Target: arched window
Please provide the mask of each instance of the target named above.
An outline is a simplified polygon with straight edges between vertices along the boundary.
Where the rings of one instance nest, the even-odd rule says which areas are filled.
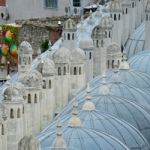
[[[58,67],[58,75],[61,75],[61,67]]]
[[[89,59],[92,59],[92,53],[90,51],[89,55]]]
[[[107,31],[105,31],[105,35],[107,39]]]
[[[63,72],[65,76],[66,74],[66,67],[64,67],[64,72]]]
[[[126,14],[128,14],[128,9],[126,7]]]
[[[51,80],[49,80],[49,89],[51,89]]]
[[[146,21],[148,21],[148,14],[146,14]]]
[[[104,43],[102,39],[101,41],[101,46],[102,48]]]
[[[68,32],[68,40],[70,40],[70,34]]]
[[[119,13],[118,18],[119,21],[121,17]]]
[[[74,67],[74,75],[77,75],[77,69],[78,68]]]
[[[118,60],[118,66],[120,66],[120,60]]]
[[[116,14],[114,14],[114,15],[114,19],[116,22],[117,18]]]
[[[109,30],[109,38],[111,38],[111,32]]]
[[[74,40],[74,32],[72,35],[72,40]]]
[[[2,123],[1,131],[1,135],[4,135],[4,125]]]
[[[134,1],[132,4],[132,8],[134,8]]]
[[[109,66],[110,64],[108,59],[107,64],[108,70],[109,68]]]
[[[28,62],[29,60],[29,64],[31,64],[31,59],[30,56]]]
[[[114,60],[112,60],[112,68],[114,68]]]
[[[14,113],[13,109],[10,109],[10,118],[14,118]]]
[[[46,82],[47,81],[43,80],[43,89],[46,89]]]
[[[100,41],[96,40],[96,47],[99,47],[99,42]]]
[[[79,68],[79,75],[83,74],[82,73],[82,70],[80,66]]]
[[[20,118],[21,116],[20,112],[21,114],[20,109],[21,108],[18,108],[17,113],[17,118]]]
[[[35,94],[34,97],[34,103],[37,103],[37,94]]]
[[[23,105],[22,113],[24,114],[24,107]]]
[[[31,94],[28,94],[28,103],[31,103]]]

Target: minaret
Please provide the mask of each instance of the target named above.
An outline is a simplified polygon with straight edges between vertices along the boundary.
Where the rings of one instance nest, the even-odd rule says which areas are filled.
[[[109,16],[104,16],[106,17],[103,17],[99,25],[94,28],[92,32],[92,37],[94,44],[95,47],[93,59],[94,59],[94,63],[93,67],[94,65],[93,73],[94,71],[94,76],[96,76],[103,73],[104,72],[106,68],[106,64],[107,58],[106,59],[107,54],[106,50],[108,45],[111,43],[112,37],[112,29],[113,25],[112,20]]]
[[[23,107],[23,103],[24,103],[22,94],[20,89],[11,84],[9,86],[7,83],[7,87],[5,87],[3,94],[4,100],[2,101],[3,105],[7,108],[8,112],[7,127],[7,150],[17,150],[18,148],[18,144],[20,140],[23,136],[23,114],[24,116]]]
[[[42,130],[45,126],[47,126],[49,122],[53,119],[55,112],[56,107],[55,100],[55,87],[56,89],[55,80],[56,80],[55,77],[56,72],[55,70],[55,66],[54,62],[50,59],[49,58],[41,59],[39,57],[38,62],[36,69],[38,71],[42,74],[42,79],[43,83],[42,92],[41,109],[41,126]]]
[[[136,1],[138,0],[130,0],[131,5],[130,14],[130,35],[133,33],[136,27],[136,22],[137,14]]]
[[[130,28],[129,30],[130,26],[129,28],[130,22],[129,24],[130,18],[130,13],[131,5],[130,0],[123,0],[122,3],[122,10],[123,14],[122,12],[123,23],[122,34],[121,32],[122,36],[122,42],[121,42],[123,46],[125,44],[129,36],[129,32]]]
[[[29,72],[31,70],[32,58],[33,51],[31,46],[27,41],[23,41],[20,45],[18,55],[18,72],[20,73]]]
[[[121,45],[121,43],[122,39],[121,41],[122,36],[121,31],[122,33],[122,19],[123,21],[122,13],[122,9],[120,0],[113,0],[113,2],[112,0],[110,4],[110,8],[109,12],[110,10],[110,15],[113,20],[113,24],[114,24],[113,28],[112,41],[117,43],[117,44]]]
[[[77,37],[76,30],[77,32],[77,26],[74,20],[70,19],[68,19],[68,20],[64,22],[63,29],[62,37],[63,39],[63,46],[66,48],[71,49],[71,48],[76,46],[75,40]]]
[[[145,48],[146,50],[150,50],[150,36],[149,32],[150,28],[150,0],[148,0],[146,5],[145,12]]]
[[[8,131],[7,125],[7,121],[8,113],[6,107],[4,105],[0,104],[0,149],[3,150],[8,150],[7,145],[7,129]]]
[[[142,2],[143,4],[142,0],[137,0],[136,3],[137,6],[136,11],[137,11],[136,16],[136,29],[142,22],[142,4],[143,6]]]

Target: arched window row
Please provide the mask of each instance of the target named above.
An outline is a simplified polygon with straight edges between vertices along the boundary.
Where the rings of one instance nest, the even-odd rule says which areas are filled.
[[[121,14],[116,15],[118,14],[116,14],[112,15],[111,13],[110,17],[114,19],[114,21],[121,20]]]
[[[66,75],[67,73],[67,67],[65,66],[63,67],[58,67],[58,73],[59,77],[61,75]]]
[[[28,94],[28,96],[27,100],[28,104],[31,104],[32,102],[31,94]],[[38,98],[37,94],[34,94],[34,103],[37,103],[38,102]]]
[[[73,33],[64,33],[64,40],[75,40],[75,34]]]
[[[73,75],[81,75],[82,73],[82,67],[72,67],[70,70],[70,74]]]
[[[17,118],[21,118],[21,109],[19,107],[16,111],[16,116]],[[10,111],[10,117],[11,119],[15,118],[15,114],[14,109],[11,108]]]

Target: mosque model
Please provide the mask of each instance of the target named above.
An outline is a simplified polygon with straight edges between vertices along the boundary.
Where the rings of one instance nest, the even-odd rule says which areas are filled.
[[[150,56],[150,36],[149,32],[150,26],[150,0],[112,0],[104,6],[98,6],[97,11],[93,13],[86,19],[77,24],[70,18],[64,23],[62,37],[51,49],[40,55],[34,60],[32,60],[33,51],[31,46],[26,40],[20,44],[18,58],[18,73],[11,77],[9,75],[5,84],[0,87],[0,150],[150,150]]]

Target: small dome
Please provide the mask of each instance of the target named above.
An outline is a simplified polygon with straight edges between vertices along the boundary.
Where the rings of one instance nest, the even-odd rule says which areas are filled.
[[[84,63],[85,61],[85,54],[83,50],[79,48],[74,48],[76,49],[72,50],[72,56],[73,56],[71,60],[71,62],[76,63]]]
[[[58,49],[53,55],[53,59],[55,63],[66,63],[70,62],[70,61],[72,57],[70,50],[66,49],[68,48],[62,47]]]
[[[121,4],[120,0],[112,0],[110,4],[110,11],[113,12],[121,12],[122,10]]]
[[[48,58],[43,59],[45,60],[39,60],[38,64],[37,65],[36,70],[40,72],[42,75],[43,76],[51,76],[55,74],[55,66],[54,62],[50,59]]]
[[[21,92],[20,93],[20,89],[19,89],[13,85],[11,85],[7,87],[3,90],[3,94],[4,100],[11,101],[23,101],[23,97],[21,96],[23,96]]]
[[[105,16],[101,19],[100,24],[100,26],[105,29],[112,29],[113,26],[113,22],[111,17],[109,16]]]
[[[29,42],[25,41],[24,41],[20,44],[19,51],[20,53],[27,54],[33,54],[33,50],[32,47]]]
[[[77,26],[74,20],[70,19],[68,19],[68,20],[64,22],[64,27],[63,25],[64,30],[77,30]]]
[[[111,54],[115,55],[119,53],[121,53],[121,48],[120,47],[117,43],[113,42],[112,43],[108,45],[107,49],[108,55],[113,55]]]
[[[145,11],[148,12],[150,12],[150,1],[148,0],[147,2]]]
[[[125,145],[120,142],[120,141],[113,137],[105,134],[103,133],[96,132],[89,129],[88,130],[84,128],[76,128],[66,127],[68,128],[64,128],[62,133],[63,133],[64,140],[66,141],[67,147],[67,148],[73,150],[71,149],[84,150],[93,150],[91,149],[98,150],[102,149],[105,150],[129,150]],[[52,133],[47,133],[46,136],[41,137],[43,138],[39,138],[41,145],[42,148],[49,147],[51,147],[56,138],[56,136],[55,132],[50,132]]]
[[[79,47],[84,50],[90,50],[88,49],[92,50],[94,47],[93,41],[91,37],[87,36],[87,37],[81,39],[79,43]]]
[[[137,71],[139,71],[147,74],[150,75],[150,62],[149,64],[150,60],[150,50],[148,50],[146,51],[140,52],[138,53],[134,56],[129,59],[129,64],[131,68]]]
[[[19,76],[19,82],[20,82],[27,88],[41,88],[42,86],[42,76],[38,71],[34,70],[28,73],[25,73]]]
[[[104,30],[99,24],[98,26],[94,27],[93,31],[92,32],[92,39],[97,39],[106,37]]]

